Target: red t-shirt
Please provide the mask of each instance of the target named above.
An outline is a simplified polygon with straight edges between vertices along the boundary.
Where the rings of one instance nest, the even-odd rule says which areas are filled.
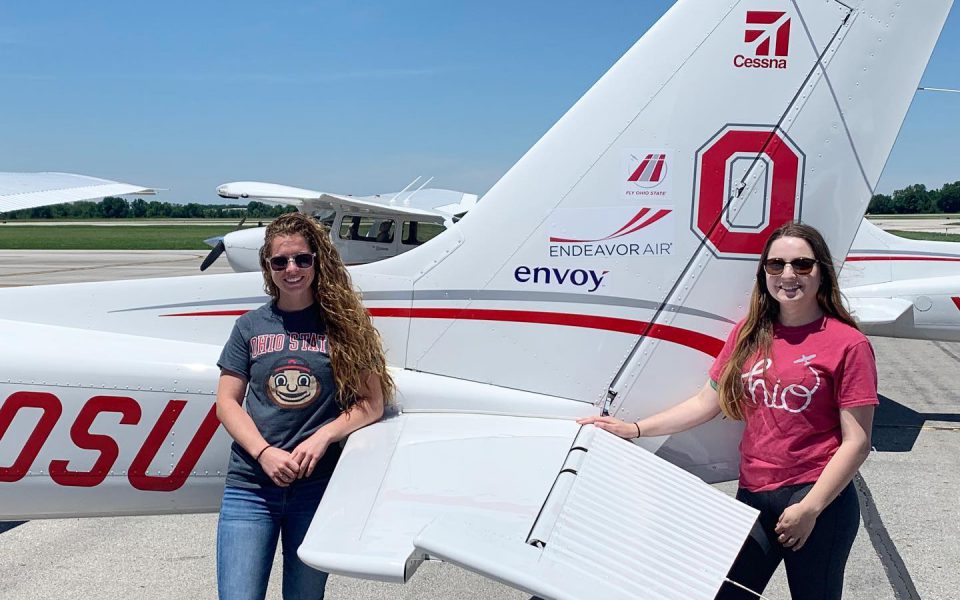
[[[842,442],[839,409],[878,404],[876,367],[874,353],[867,338],[858,330],[830,317],[824,317],[800,327],[775,326],[770,356],[764,360],[759,354],[747,360],[742,369],[746,398],[744,403],[745,429],[740,445],[740,485],[751,491],[768,491],[788,485],[815,482]],[[734,328],[708,374],[713,381],[719,381],[721,370],[730,357],[741,322]]]

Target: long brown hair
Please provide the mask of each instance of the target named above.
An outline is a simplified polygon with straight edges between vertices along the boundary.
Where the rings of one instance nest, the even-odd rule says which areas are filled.
[[[729,360],[722,369],[717,387],[722,412],[729,418],[742,421],[744,417],[743,404],[746,396],[741,372],[747,359],[758,354],[768,355],[773,339],[773,328],[779,317],[779,304],[767,289],[765,272],[763,268],[773,242],[782,237],[798,238],[807,242],[812,249],[820,271],[820,285],[816,295],[820,309],[827,315],[856,328],[856,323],[844,306],[838,285],[836,272],[828,246],[819,231],[808,225],[792,221],[786,223],[773,232],[764,247],[757,267],[755,284],[752,293],[748,313],[736,337],[734,349]]]
[[[258,256],[264,281],[264,291],[275,300],[279,300],[279,290],[271,277],[269,263],[273,240],[280,236],[301,235],[317,257],[314,264],[313,296],[319,311],[319,317],[325,322],[329,354],[338,391],[338,402],[345,411],[362,398],[365,387],[364,374],[373,373],[379,376],[384,401],[388,402],[393,398],[394,384],[386,368],[386,361],[380,337],[358,295],[353,288],[350,276],[330,238],[328,230],[311,218],[301,213],[289,213],[276,218],[266,229],[265,240]]]

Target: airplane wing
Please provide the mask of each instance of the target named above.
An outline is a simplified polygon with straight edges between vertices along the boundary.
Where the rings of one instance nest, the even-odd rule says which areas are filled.
[[[413,216],[436,216],[449,217],[466,212],[477,203],[477,195],[450,190],[436,189],[424,189],[411,192],[399,192],[360,197],[322,192],[278,184],[248,181],[226,183],[218,187],[218,195],[225,198],[258,200],[266,203],[292,205],[304,212],[313,212],[334,208],[338,205],[347,210],[372,211],[388,211]]]
[[[29,208],[77,201],[97,199],[110,196],[119,196],[132,194],[151,195],[156,194],[156,190],[141,186],[77,174],[53,172],[21,173],[2,172],[0,176],[0,213]]]
[[[657,598],[713,598],[755,521],[756,512],[640,447],[593,427],[579,427],[572,419],[544,418],[518,419],[503,415],[403,413],[352,434],[298,554],[308,564],[332,573],[396,582],[407,581],[424,559],[442,559],[541,597],[635,599],[657,589]]]

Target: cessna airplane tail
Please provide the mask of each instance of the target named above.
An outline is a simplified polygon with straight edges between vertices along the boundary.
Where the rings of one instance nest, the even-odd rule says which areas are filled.
[[[796,218],[820,228],[838,260],[847,253],[952,2],[781,0],[678,1],[459,222],[428,243],[394,258],[353,268],[352,273],[385,343],[399,385],[396,414],[351,436],[299,553],[305,562],[334,573],[404,582],[426,558],[447,560],[547,598],[713,598],[756,515],[656,455],[710,481],[736,476],[738,427],[719,420],[683,435],[631,445],[602,431],[576,426],[573,417],[603,412],[631,420],[680,402],[704,384],[708,367],[745,307],[764,240],[781,223]],[[13,322],[0,322],[3,339],[32,341],[0,346],[5,379],[0,382],[0,466],[0,497],[7,518],[196,510],[198,483],[220,479],[227,451],[208,419],[216,377],[214,363],[235,316],[264,302],[258,273],[4,290],[0,298]],[[58,369],[78,355],[103,353],[78,373]],[[162,480],[157,489],[142,489],[150,476]],[[206,508],[216,510],[217,495],[208,494]]]

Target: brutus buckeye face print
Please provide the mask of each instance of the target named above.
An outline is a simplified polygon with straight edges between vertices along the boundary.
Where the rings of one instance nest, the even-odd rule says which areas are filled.
[[[314,402],[321,392],[321,384],[317,377],[312,373],[304,361],[297,359],[286,359],[277,363],[273,368],[267,382],[267,390],[269,398],[277,405],[284,408],[302,408],[308,406]]]

